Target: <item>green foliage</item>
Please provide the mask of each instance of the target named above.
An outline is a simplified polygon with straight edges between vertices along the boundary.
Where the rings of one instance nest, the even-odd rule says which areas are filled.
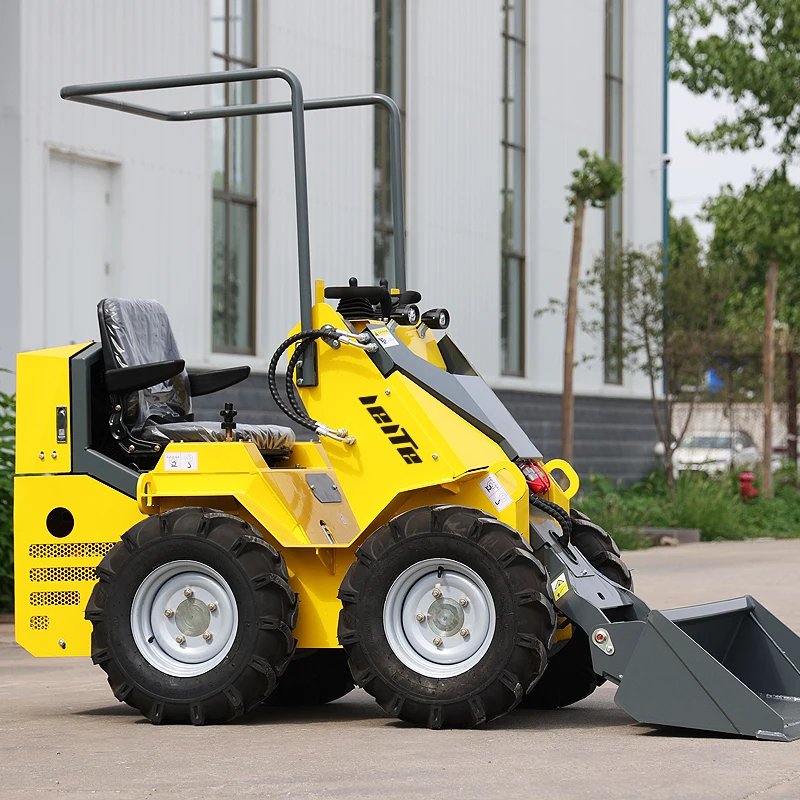
[[[12,538],[14,455],[15,425],[15,396],[0,392],[0,613],[11,610],[13,605],[13,543]]]
[[[710,131],[692,133],[689,139],[710,149],[730,149],[739,151],[763,147],[765,130],[774,129],[779,138],[775,151],[787,157],[795,156],[800,140],[800,106],[797,102],[797,88],[800,83],[800,4],[795,0],[672,0],[671,53],[671,76],[696,94],[708,94],[734,102],[735,106],[731,117],[718,121]]]
[[[645,546],[637,531],[641,527],[698,528],[704,541],[761,537],[800,538],[800,495],[790,479],[781,481],[776,474],[777,491],[774,499],[759,498],[746,504],[740,500],[736,476],[728,475],[716,478],[702,473],[682,473],[677,483],[674,500],[669,499],[663,472],[659,471],[629,488],[616,487],[608,478],[592,476],[591,490],[576,503],[577,507],[614,536],[621,548],[631,549]]]
[[[784,165],[769,175],[755,172],[752,181],[738,191],[729,186],[723,188],[719,195],[708,200],[704,206],[705,219],[714,224],[714,233],[709,245],[708,260],[714,268],[735,271],[742,279],[739,290],[730,294],[726,304],[726,321],[730,329],[746,332],[763,326],[763,298],[764,276],[770,260],[776,258],[779,265],[779,282],[777,319],[795,329],[800,327],[800,287],[796,278],[800,257],[800,190],[788,181]]]
[[[677,221],[671,218],[670,223],[675,236],[671,244],[666,271],[661,249],[655,245],[645,248],[616,245],[607,256],[598,256],[583,286],[589,296],[594,315],[584,322],[584,330],[597,337],[603,336],[608,298],[613,297],[624,312],[620,316],[620,350],[617,354],[626,369],[643,371],[651,380],[655,391],[660,394],[660,379],[665,376],[670,396],[679,396],[685,384],[695,388],[711,362],[713,354],[713,334],[721,321],[725,300],[735,285],[733,270],[723,268],[711,269],[704,263],[698,238],[688,218]]]
[[[593,207],[604,208],[609,199],[621,191],[623,182],[622,169],[620,165],[609,159],[600,156],[585,149],[580,149],[578,154],[581,159],[581,165],[572,172],[572,182],[567,186],[570,211],[567,217],[567,222],[572,221],[575,205],[579,203],[587,203]]]

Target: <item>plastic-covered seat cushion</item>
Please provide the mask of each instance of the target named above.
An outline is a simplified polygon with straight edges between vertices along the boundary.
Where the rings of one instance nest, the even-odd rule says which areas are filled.
[[[112,369],[182,359],[166,312],[161,304],[153,300],[135,300],[119,298],[107,298],[98,303],[98,317],[105,368]],[[184,370],[179,376],[149,388],[127,394],[124,399],[123,421],[134,436],[140,435],[148,420],[163,423],[185,420],[192,410],[188,373]]]
[[[212,422],[186,422],[159,424],[151,422],[145,426],[141,436],[146,440],[164,446],[171,442],[220,442],[226,440],[226,431],[222,429],[220,423]],[[275,425],[252,425],[239,423],[233,431],[233,437],[236,441],[253,442],[263,454],[284,455],[290,453],[295,441],[295,433],[291,428]]]

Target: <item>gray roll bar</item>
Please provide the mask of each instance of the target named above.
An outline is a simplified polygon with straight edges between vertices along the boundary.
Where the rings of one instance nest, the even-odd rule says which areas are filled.
[[[374,94],[304,101],[301,83],[295,74],[285,68],[255,68],[235,71],[65,86],[60,93],[63,99],[111,109],[162,121],[175,122],[273,114],[290,112],[292,117],[301,325],[305,331],[311,328],[312,289],[311,280],[309,223],[304,111],[375,105],[383,107],[390,115],[391,190],[394,221],[394,248],[395,254],[393,283],[402,293],[406,288],[404,203],[403,197],[402,133],[400,112],[395,102],[385,95]],[[291,94],[290,103],[254,104],[183,110],[164,110],[100,96],[109,94],[220,84],[265,79],[281,79],[289,85]],[[301,374],[305,386],[317,385],[316,358],[304,358]]]

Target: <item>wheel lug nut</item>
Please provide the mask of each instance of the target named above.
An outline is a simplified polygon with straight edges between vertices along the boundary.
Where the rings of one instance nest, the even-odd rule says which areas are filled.
[[[208,604],[208,610],[212,612],[216,611],[217,609],[217,604],[214,602],[212,602]]]
[[[466,597],[462,597],[458,602],[461,607],[465,607],[467,606],[469,602],[467,598]]]
[[[185,641],[185,637],[182,635],[178,635],[176,638],[176,642],[179,644],[183,644]]]
[[[421,623],[426,619],[425,615],[419,612],[416,616],[416,620]]]
[[[209,641],[212,637],[212,636],[211,632],[207,631],[202,634],[202,638],[207,641]]]
[[[164,610],[164,615],[168,618],[172,617],[174,613],[172,609],[168,608]]]
[[[463,637],[465,637],[469,635],[469,630],[465,628],[463,628],[462,630],[461,628],[460,635]]]
[[[432,595],[436,598],[437,598],[441,597],[442,593],[440,589],[436,588],[432,591]]]
[[[438,647],[442,645],[442,639],[438,637],[437,637],[432,640],[434,645]]]
[[[187,587],[184,591],[184,595],[187,597],[191,597],[193,595],[193,591],[192,589]]]

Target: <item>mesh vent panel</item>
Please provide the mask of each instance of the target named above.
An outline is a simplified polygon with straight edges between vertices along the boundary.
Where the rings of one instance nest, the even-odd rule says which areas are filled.
[[[83,566],[77,566],[75,567],[58,567],[34,568],[30,570],[30,579],[32,582],[53,581],[92,581],[96,580],[95,567]]]
[[[30,627],[35,630],[47,630],[49,626],[49,617],[45,616],[32,616],[30,619]]]
[[[80,593],[77,591],[45,591],[43,592],[32,592],[30,595],[30,605],[35,606],[76,606],[80,604]]]
[[[98,542],[96,543],[41,543],[29,545],[29,557],[36,558],[101,558],[114,546],[114,542]]]

